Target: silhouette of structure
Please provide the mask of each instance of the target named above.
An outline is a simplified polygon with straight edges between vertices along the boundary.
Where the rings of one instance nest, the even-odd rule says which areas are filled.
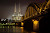
[[[38,23],[40,24],[38,24],[38,27],[40,25],[40,27],[43,27],[43,25],[46,27],[46,24],[45,24],[46,22],[44,22],[45,21],[45,19],[43,20],[43,18],[50,14],[47,14],[49,10],[50,7],[50,0],[47,1],[45,0],[45,2],[44,3],[31,3],[31,4],[29,4],[29,6],[27,8],[25,15],[23,16],[21,21],[24,22],[24,28],[28,30],[32,30],[32,32],[34,27],[33,26],[35,25],[33,24],[34,22],[32,20],[36,20],[39,21]],[[33,31],[38,31],[40,29],[37,27],[37,29]],[[43,31],[43,28],[42,28],[42,31]],[[44,29],[45,30],[48,28]],[[47,21],[47,18],[46,18]],[[48,9],[48,10],[47,9]],[[47,10],[47,11],[46,10]],[[49,13],[50,13],[50,12]],[[49,23],[49,22],[48,23]],[[41,24],[42,23],[42,24]],[[43,24],[44,23],[44,24]],[[49,27],[49,26],[48,26]]]
[[[23,22],[24,23],[24,29],[30,30],[29,31],[32,30],[32,31],[39,31],[39,27],[42,27],[41,31],[45,31],[45,30],[47,31],[46,29],[47,29],[47,27],[49,27],[49,26],[47,26],[47,24],[45,24],[47,22],[49,23],[49,20],[47,20],[49,18],[49,14],[50,14],[49,9],[50,9],[50,0],[47,1],[47,0],[45,0],[45,2],[44,3],[32,3],[28,5],[27,9],[26,9],[26,12],[24,16],[22,16],[21,20],[19,19],[18,20],[20,20],[20,22]],[[19,6],[19,13],[18,13],[18,18],[20,13],[20,6]],[[36,28],[36,26],[39,26]],[[45,18],[48,17],[48,18]],[[44,24],[43,24],[44,23]],[[40,26],[39,25],[40,25]],[[47,27],[46,26],[47,26]],[[46,27],[46,28],[45,27]],[[35,28],[35,29],[34,29]],[[45,28],[45,29],[44,29]]]

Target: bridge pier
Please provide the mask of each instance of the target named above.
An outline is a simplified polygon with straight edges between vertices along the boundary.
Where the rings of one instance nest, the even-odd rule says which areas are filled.
[[[32,20],[27,20],[25,21],[24,22],[24,29],[28,31],[33,31],[33,24]]]
[[[39,20],[38,22],[35,18],[35,22],[34,20],[33,22],[31,18],[24,21],[24,29],[28,31],[32,31],[37,32],[39,31]]]

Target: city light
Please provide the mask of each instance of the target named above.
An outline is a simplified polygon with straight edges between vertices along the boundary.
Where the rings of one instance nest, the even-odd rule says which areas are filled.
[[[13,14],[12,16],[14,16]]]
[[[21,32],[23,32],[24,27],[19,27],[21,28]]]
[[[25,23],[21,22],[21,26],[25,25],[23,24]]]
[[[32,20],[34,25],[37,25],[39,21],[35,20]]]
[[[1,19],[2,22],[4,19]]]
[[[34,25],[37,25],[39,21],[35,20],[34,23]]]
[[[31,20],[33,21],[33,28],[35,31],[38,27],[39,29],[39,21],[35,20]]]

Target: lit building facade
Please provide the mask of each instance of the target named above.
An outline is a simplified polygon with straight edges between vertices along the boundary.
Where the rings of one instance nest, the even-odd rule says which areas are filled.
[[[20,6],[20,2],[19,5],[19,11],[17,15],[16,10],[16,2],[15,4],[15,10],[13,15],[12,16],[12,21],[13,19],[16,23],[16,21],[20,21],[22,16],[23,16],[20,11],[21,11]]]

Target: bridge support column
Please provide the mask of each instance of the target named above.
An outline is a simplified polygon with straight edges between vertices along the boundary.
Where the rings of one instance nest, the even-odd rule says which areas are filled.
[[[28,21],[24,21],[24,29],[28,31],[33,31],[33,24],[32,20],[26,20]]]

